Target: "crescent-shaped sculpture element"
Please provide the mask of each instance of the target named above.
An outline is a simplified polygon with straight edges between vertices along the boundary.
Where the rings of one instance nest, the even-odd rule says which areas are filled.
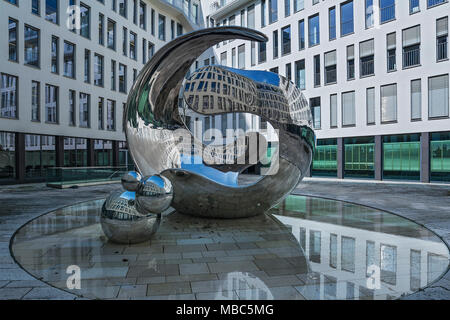
[[[173,187],[173,198],[171,206],[182,213],[206,217],[235,218],[252,216],[265,212],[280,201],[296,187],[310,166],[314,150],[315,136],[311,126],[311,113],[305,98],[298,88],[284,77],[265,71],[246,71],[214,66],[199,70],[185,81],[185,76],[194,62],[205,50],[222,41],[240,39],[258,42],[268,41],[265,35],[255,30],[239,27],[219,27],[195,31],[181,36],[161,48],[143,68],[130,92],[124,114],[124,126],[129,150],[137,168],[143,177],[158,174],[168,177]],[[184,108],[188,108],[201,115],[214,115],[239,112],[251,113],[270,123],[278,133],[279,146],[277,152],[276,166],[272,165],[268,174],[263,176],[257,181],[248,185],[240,185],[228,183],[219,165],[199,164],[213,173],[203,174],[201,170],[193,170],[183,165],[183,159],[192,155],[184,153],[179,142],[178,129],[188,130],[183,117],[180,107],[180,99]],[[213,102],[208,109],[196,108],[195,100],[208,89],[204,88],[199,89],[199,82],[194,79],[202,72],[213,72],[222,80],[222,91],[214,90]],[[225,79],[230,81],[240,88],[226,87]],[[234,92],[245,88],[244,96]],[[200,143],[193,138],[193,144]]]

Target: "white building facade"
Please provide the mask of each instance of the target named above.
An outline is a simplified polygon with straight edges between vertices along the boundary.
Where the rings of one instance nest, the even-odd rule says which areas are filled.
[[[0,63],[1,83],[0,124],[0,183],[6,183],[44,179],[46,167],[123,166],[131,164],[127,151],[122,123],[123,109],[134,80],[144,65],[158,49],[179,35],[199,28],[204,24],[199,1],[153,0],[0,0],[0,16],[3,39],[0,48],[2,58]]]
[[[325,0],[230,0],[203,2],[203,12],[208,26],[236,25],[253,28],[264,33],[269,39],[266,44],[237,40],[221,43],[213,49],[217,63],[237,68],[270,70],[289,78],[303,90],[311,106],[317,141],[317,148],[311,175],[378,179],[401,179],[426,182],[450,181],[449,57],[448,42],[448,24],[450,5],[447,0],[355,0],[351,1]]]

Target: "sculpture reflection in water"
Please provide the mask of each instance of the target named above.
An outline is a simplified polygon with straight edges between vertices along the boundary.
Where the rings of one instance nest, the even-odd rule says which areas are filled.
[[[197,70],[188,79],[184,79],[193,63],[205,50],[221,41],[239,39],[261,42],[267,41],[266,36],[255,30],[239,27],[221,27],[199,30],[179,37],[161,48],[145,66],[139,75],[130,92],[124,114],[124,126],[129,150],[139,173],[130,173],[123,185],[129,192],[137,192],[136,203],[142,203],[136,209],[144,215],[148,212],[158,213],[171,206],[181,213],[212,218],[237,218],[254,216],[265,212],[279,202],[297,186],[310,166],[314,150],[315,137],[311,124],[311,113],[304,95],[294,84],[282,76],[269,72],[232,69],[221,66],[212,66]],[[189,119],[228,114],[249,113],[268,123],[276,131],[278,142],[269,159],[267,155],[267,136],[263,131],[255,132],[233,131],[220,141],[206,145],[191,132],[188,125]],[[238,184],[238,176],[245,169],[256,164],[266,164],[257,180],[245,185]],[[152,175],[165,183],[164,192],[139,192],[148,183],[153,186]]]

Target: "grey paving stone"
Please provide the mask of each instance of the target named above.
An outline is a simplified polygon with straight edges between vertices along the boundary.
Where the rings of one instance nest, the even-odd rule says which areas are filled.
[[[64,300],[72,300],[76,298],[76,295],[71,294],[67,292],[51,287],[40,287],[38,288],[34,288],[26,294],[23,298],[24,299],[44,299],[49,300],[47,299]]]
[[[0,288],[0,300],[20,299],[32,289],[33,288],[30,287],[26,288]]]
[[[180,271],[180,275],[188,275],[197,274],[210,273],[208,266],[206,263],[191,263],[187,264],[180,264],[179,267]]]

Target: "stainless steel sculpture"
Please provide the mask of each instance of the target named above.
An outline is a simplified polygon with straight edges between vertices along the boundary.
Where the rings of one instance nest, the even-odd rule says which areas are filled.
[[[103,231],[110,241],[121,243],[131,244],[143,242],[149,240],[153,234],[157,231],[161,220],[161,214],[143,213],[137,210],[135,199],[135,193],[130,191],[124,192],[114,192],[108,197],[102,207],[100,220]]]
[[[242,71],[214,65],[198,71],[185,81],[185,76],[196,59],[209,47],[226,40],[241,39],[259,42],[267,41],[265,35],[255,30],[239,27],[219,27],[195,31],[179,37],[161,48],[144,67],[130,91],[123,119],[129,150],[139,171],[142,176],[160,175],[168,178],[173,186],[173,199],[170,206],[182,213],[206,217],[225,218],[247,217],[263,213],[280,201],[294,189],[301,180],[310,166],[314,150],[315,136],[311,126],[311,113],[306,100],[302,93],[292,82],[281,76],[266,71]],[[213,164],[201,163],[205,170],[194,170],[184,164],[183,159],[196,157],[185,151],[186,145],[200,146],[201,151],[205,147],[202,142],[195,139],[186,124],[185,112],[187,108],[200,115],[215,115],[240,112],[251,113],[270,123],[278,132],[279,145],[276,156],[267,173],[249,185],[238,185],[234,179],[232,184],[222,171],[233,171],[237,175],[246,165]],[[196,80],[200,73],[211,72],[217,76],[216,87],[222,85],[222,91],[202,86]],[[199,107],[199,101],[206,92],[210,93],[211,102],[206,109]],[[181,139],[178,128],[188,132],[188,140]],[[124,184],[130,191],[136,187],[136,181]],[[146,203],[145,207],[150,210],[151,204]],[[224,151],[230,146],[224,145]]]

